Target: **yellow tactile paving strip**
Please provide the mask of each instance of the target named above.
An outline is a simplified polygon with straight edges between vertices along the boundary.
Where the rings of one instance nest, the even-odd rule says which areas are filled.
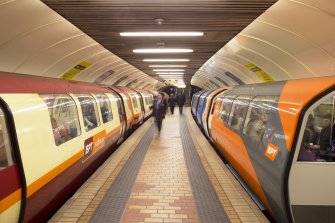
[[[96,171],[79,189],[49,221],[53,223],[74,222],[79,222],[81,223],[88,222],[100,202],[107,191],[114,181],[116,177],[134,150],[141,139],[152,125],[153,120],[148,120],[127,139],[104,163],[101,167],[99,167]]]
[[[190,114],[190,109],[186,109],[186,117],[188,128],[191,134],[192,139],[203,164],[218,195],[221,202],[231,221],[232,222],[269,222],[268,220],[252,200],[232,174],[223,163],[201,132]]]
[[[149,148],[133,188],[124,213],[121,222],[198,222],[197,213],[189,182],[187,171],[184,159],[179,130],[179,124],[178,115],[169,116],[163,121],[163,125],[161,133],[156,135]]]

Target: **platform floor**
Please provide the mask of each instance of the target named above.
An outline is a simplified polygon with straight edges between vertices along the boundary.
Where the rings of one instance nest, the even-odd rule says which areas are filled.
[[[174,115],[167,115],[164,121],[161,133],[159,134],[151,118],[132,134],[113,154],[81,187],[48,222],[212,222],[269,222],[266,218],[218,156],[199,130],[190,114],[190,109],[186,108],[183,115],[179,116],[177,108]]]

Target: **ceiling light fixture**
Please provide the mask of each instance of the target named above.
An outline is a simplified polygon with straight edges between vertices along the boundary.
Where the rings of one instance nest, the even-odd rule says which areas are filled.
[[[185,71],[185,69],[153,69],[154,72],[181,72]]]
[[[198,36],[202,36],[205,34],[202,32],[123,32],[119,34],[121,35],[119,36],[136,37],[183,37]]]
[[[151,49],[134,49],[133,52],[136,53],[192,53],[193,51],[194,50],[190,49],[174,48],[155,48]]]
[[[158,76],[163,77],[184,77],[184,75],[174,74],[170,75],[164,74],[158,74]]]
[[[184,75],[184,73],[182,72],[157,72],[158,75]]]
[[[149,67],[156,68],[162,68],[167,67],[168,68],[173,67],[171,68],[176,67],[187,67],[187,65],[149,65]]]
[[[143,59],[144,62],[186,62],[190,61],[190,59]]]
[[[159,77],[166,78],[184,78],[184,76],[170,76],[172,75],[169,76],[159,75]]]

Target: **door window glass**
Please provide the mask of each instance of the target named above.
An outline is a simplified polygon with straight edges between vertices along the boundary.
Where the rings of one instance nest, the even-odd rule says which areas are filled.
[[[0,171],[7,168],[8,167],[13,165],[14,163],[14,159],[12,147],[6,122],[6,118],[4,113],[0,107]]]
[[[223,97],[221,103],[221,107],[219,115],[220,119],[224,121],[223,122],[227,124],[228,122],[229,115],[231,110],[234,99],[238,96],[232,95],[226,95],[228,96]]]
[[[250,97],[246,96],[238,96],[234,101],[232,107],[232,109],[230,113],[229,120],[228,124],[230,125],[232,129],[237,130],[239,131],[242,125],[244,118],[246,115],[248,109],[248,105],[250,100]]]
[[[99,104],[101,115],[104,124],[105,123],[106,123],[113,120],[113,115],[111,107],[111,104],[109,99],[106,95],[100,94],[98,95],[96,95]]]
[[[90,131],[90,130],[95,128],[100,125],[100,123],[98,117],[98,112],[96,100],[90,95],[78,95],[78,100],[79,100],[82,111],[82,113],[84,121],[84,126],[86,131]]]
[[[304,161],[333,162],[335,161],[335,154],[334,150],[335,148],[334,125],[334,97],[332,93],[332,96],[325,99],[315,108],[308,114],[306,124],[303,129],[303,133],[301,142],[299,150],[298,161]]]
[[[277,97],[267,96],[258,96],[253,99],[249,106],[248,112],[246,118],[244,126],[243,133],[250,137],[252,140],[260,141],[263,137],[266,132],[268,138],[271,137],[269,131],[266,131],[266,127],[269,120],[270,123],[272,119],[271,117],[273,111],[277,111],[277,109],[275,105],[275,102],[276,104],[278,99]],[[268,126],[274,130],[273,125],[274,127],[274,123],[273,123],[269,125]]]

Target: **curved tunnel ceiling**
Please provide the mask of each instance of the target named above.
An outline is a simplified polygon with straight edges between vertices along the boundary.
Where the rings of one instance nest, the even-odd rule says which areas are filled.
[[[164,86],[163,79],[158,76],[149,65],[158,64],[143,62],[144,58],[188,58],[183,77],[185,83],[207,89],[216,87],[319,76],[335,75],[334,57],[335,53],[335,5],[332,0],[317,1],[313,0],[184,0],[172,0],[168,1],[158,0],[112,0],[108,1],[98,0],[56,0],[22,0],[18,1],[8,0],[0,0],[0,19],[5,22],[0,23],[0,70],[4,71],[106,84],[152,89]],[[122,37],[118,34],[125,31],[204,31],[204,37]],[[194,53],[164,56],[160,54],[135,54],[131,51],[136,48],[155,48],[153,47],[165,48],[178,47],[194,49]]]
[[[1,22],[0,27],[1,32],[0,39],[0,70],[2,71],[25,74],[89,82],[94,82],[107,85],[112,85],[116,82],[121,86],[126,86],[151,89],[164,86],[164,83],[159,82],[125,61],[108,50],[51,9],[40,1],[36,0],[13,1],[5,0],[0,0],[0,18]],[[128,77],[120,81],[119,80],[124,77]]]
[[[308,0],[280,0],[248,26],[221,49],[202,66],[196,73],[191,80],[191,84],[206,89],[211,88],[210,83],[215,82],[221,86],[230,85],[245,84],[305,78],[309,77],[326,76],[335,75],[335,5],[333,0],[322,1]]]
[[[163,64],[161,63],[152,63],[144,62],[143,59],[175,58],[182,59],[188,59],[191,61],[182,63],[180,62],[168,63],[171,65],[186,65],[182,72],[184,82],[188,85],[195,72],[212,56],[230,40],[274,3],[276,0],[175,0],[111,0],[107,1],[97,0],[94,1],[90,0],[41,0],[47,5],[98,42],[105,48],[137,68],[143,72],[160,81],[169,80],[170,78],[163,79],[148,65]],[[191,31],[204,32],[204,36],[196,37],[126,37],[120,36],[120,32],[137,32],[140,31]],[[157,54],[134,54],[132,50],[140,48],[158,48],[182,48],[193,49],[194,53],[167,54],[169,55]]]

